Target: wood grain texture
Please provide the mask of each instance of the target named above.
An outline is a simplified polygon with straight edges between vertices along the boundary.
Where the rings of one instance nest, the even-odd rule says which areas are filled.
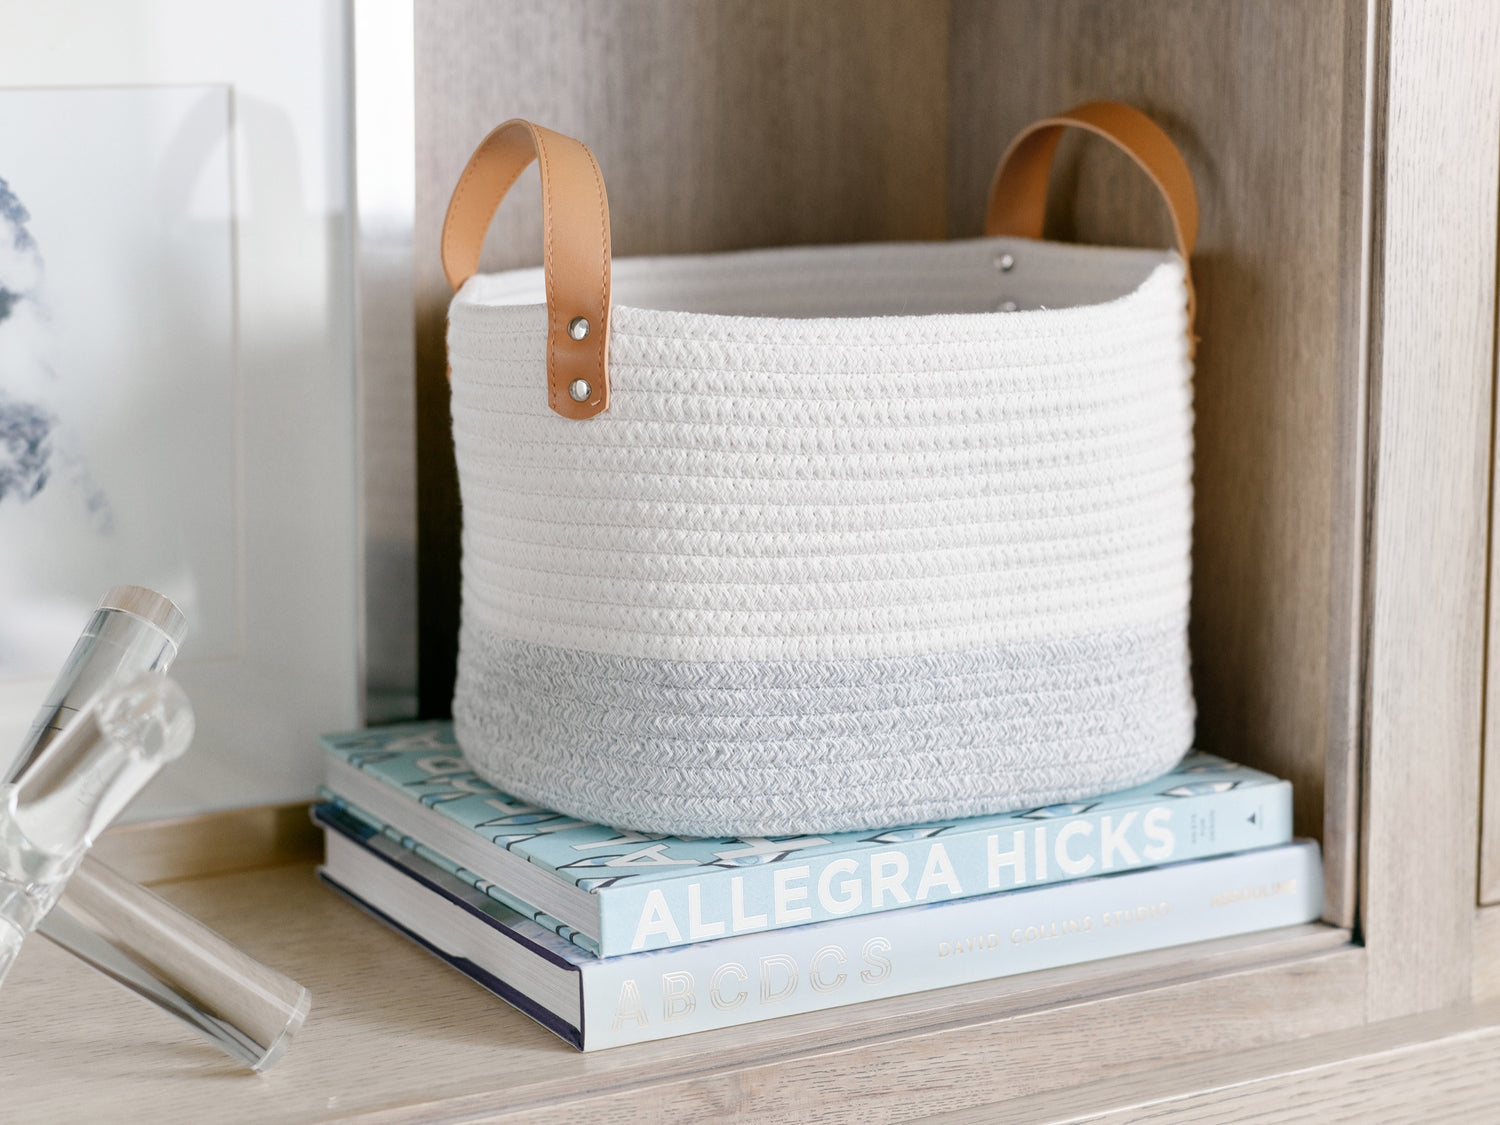
[[[1488,591],[1486,626],[1486,671],[1482,753],[1482,791],[1478,898],[1481,905],[1500,905],[1500,713],[1495,709],[1500,708],[1500,543],[1496,540],[1500,529],[1500,482],[1497,478],[1496,435],[1500,433],[1500,383],[1496,383],[1491,429]],[[1500,932],[1491,927],[1485,929],[1489,948],[1475,948],[1476,962],[1500,957]],[[1500,912],[1482,912],[1481,916],[1500,918]]]
[[[615,1121],[800,1119],[878,1122],[993,1100],[1001,1093],[996,1060],[1004,1058],[1004,1089],[1020,1096],[1094,1078],[1124,1075],[1169,1060],[1324,1032],[1360,1023],[1365,954],[1337,930],[1313,926],[1129,958],[583,1055],[317,884],[306,864],[170,884],[165,896],[313,992],[313,1012],[283,1061],[263,1077],[244,1075],[186,1031],[43,941],[27,943],[8,981],[0,1011],[0,1088],[28,1093],[23,1114],[7,1106],[6,1122],[305,1122],[309,1121],[556,1120],[563,1114]],[[1291,992],[1300,998],[1295,1012],[1282,1011]]]
[[[1371,534],[1368,598],[1362,921],[1372,967],[1369,1001],[1372,1019],[1391,1018],[1466,1000],[1471,988],[1470,946],[1476,888],[1491,403],[1493,368],[1497,186],[1500,172],[1500,6],[1398,1],[1380,7],[1385,52],[1378,58],[1371,342]]]
[[[1476,1002],[1486,1002],[1500,999],[1500,908],[1486,906],[1475,911],[1472,939],[1473,945],[1471,981],[1471,998]]]
[[[1200,746],[1292,779],[1297,832],[1322,838],[1327,858],[1330,920],[1352,923],[1355,825],[1346,811],[1355,788],[1358,666],[1350,633],[1330,612],[1337,602],[1356,606],[1360,523],[1348,504],[1358,478],[1360,424],[1350,424],[1362,380],[1359,316],[1364,6],[1336,0],[1291,4],[1138,0],[1118,5],[1088,0],[956,0],[953,7],[950,196],[953,234],[978,233],[987,181],[1007,139],[1034,117],[1095,97],[1124,100],[1150,112],[1180,146],[1196,179],[1202,228],[1193,264],[1199,299],[1195,392],[1196,420],[1193,640]],[[1170,246],[1165,210],[1145,176],[1106,146],[1070,137],[1058,156],[1048,236],[1087,242]]]
[[[449,426],[442,332],[448,299],[436,252],[443,211],[463,165],[480,139],[499,122],[518,115],[583,139],[595,150],[606,178],[616,255],[704,251],[782,244],[937,238],[945,235],[948,9],[945,0],[827,0],[814,4],[789,0],[621,0],[607,5],[578,0],[430,0],[416,9],[416,272],[418,395],[420,690],[423,715],[446,715],[451,702],[458,618],[459,511]],[[540,205],[535,172],[528,172],[496,218],[481,267],[490,270],[540,262]]]
[[[311,822],[307,803],[219,811],[190,817],[117,826],[105,832],[89,853],[121,874],[141,883],[154,884],[169,880],[202,877],[308,860],[322,855],[322,832]]]
[[[1342,926],[1354,926],[1357,914],[1364,701],[1365,593],[1368,469],[1371,200],[1374,100],[1371,77],[1377,29],[1370,0],[1350,0],[1345,5],[1343,108],[1340,183],[1339,259],[1341,266],[1333,412],[1331,502],[1332,518],[1329,553],[1327,721],[1322,836],[1325,859],[1325,919]]]
[[[1490,485],[1491,497],[1487,619],[1486,624],[1485,710],[1482,738],[1482,768],[1481,813],[1478,900],[1481,905],[1494,906],[1500,903],[1500,714],[1495,709],[1500,706],[1500,560],[1497,556],[1496,529],[1500,519],[1500,491],[1496,488],[1495,467],[1492,460]],[[1494,418],[1491,427],[1500,426],[1500,418]],[[1500,409],[1500,395],[1496,396],[1496,406]]]
[[[1495,1118],[1495,1074],[1500,1071],[1500,1004],[1416,1016],[1325,1036],[1309,1042],[1265,1048],[1227,1057],[1198,1060],[1118,1081],[1091,1084],[1074,1090],[925,1118],[926,1125],[1117,1125],[1147,1120],[1172,1125],[1225,1125],[1273,1121],[1283,1125],[1408,1125],[1415,1122],[1481,1122]]]

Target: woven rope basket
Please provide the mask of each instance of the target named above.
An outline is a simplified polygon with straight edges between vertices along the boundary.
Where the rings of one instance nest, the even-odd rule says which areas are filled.
[[[594,157],[580,143],[518,120],[499,127],[477,150],[451,202],[442,251],[455,295],[449,325],[453,425],[463,505],[463,614],[454,716],[458,738],[474,768],[504,790],[579,817],[623,828],[688,835],[775,835],[879,827],[1075,800],[1141,782],[1170,768],[1191,745],[1194,721],[1187,643],[1191,531],[1191,287],[1185,272],[1197,221],[1190,178],[1171,142],[1136,110],[1098,102],[1034,125],[1006,152],[992,192],[987,238],[943,243],[859,245],[609,261],[608,207]],[[1161,187],[1173,212],[1178,250],[1162,252],[1039,242],[1051,157],[1063,127],[1082,126],[1124,147]],[[478,247],[501,196],[534,156],[542,164],[546,266],[479,276]]]

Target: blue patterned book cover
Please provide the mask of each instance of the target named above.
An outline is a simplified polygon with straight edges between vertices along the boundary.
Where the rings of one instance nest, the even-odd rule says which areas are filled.
[[[528,804],[489,785],[470,770],[454,739],[450,722],[418,722],[327,736],[328,790],[364,818],[442,858],[443,865],[502,902],[597,953],[610,956],[1106,874],[1286,843],[1292,838],[1289,783],[1210,755],[1195,753],[1155,782],[1089,801],[958,820],[818,836],[732,839],[687,839],[614,830]]]

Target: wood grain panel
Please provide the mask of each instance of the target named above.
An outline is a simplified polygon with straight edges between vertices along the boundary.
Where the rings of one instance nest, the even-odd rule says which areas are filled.
[[[307,803],[219,811],[190,817],[117,826],[104,833],[90,853],[124,876],[143,883],[196,878],[308,860],[322,855],[321,831],[312,823]]]
[[[1485,710],[1482,739],[1481,815],[1478,902],[1486,906],[1500,905],[1500,710],[1500,624],[1500,559],[1497,555],[1496,530],[1500,512],[1500,494],[1491,465],[1491,498],[1486,657]],[[1500,396],[1495,404],[1500,408]],[[1500,423],[1497,417],[1491,424]]]
[[[1500,392],[1494,399],[1491,433],[1488,588],[1486,657],[1485,714],[1483,725],[1480,859],[1478,898],[1481,905],[1500,906],[1500,540],[1500,482],[1497,478],[1498,463],[1495,453],[1495,435],[1500,433]],[[1488,948],[1476,948],[1476,956],[1500,961],[1500,928],[1491,926],[1485,932]],[[1500,919],[1500,910],[1481,913]]]
[[[1483,907],[1476,911],[1473,930],[1472,979],[1471,997],[1476,1002],[1500,1000],[1500,907]]]
[[[1281,1125],[1405,1125],[1416,1122],[1476,1122],[1494,1119],[1495,1074],[1500,1072],[1500,1004],[1450,1010],[1333,1034],[1308,1042],[1264,1048],[1229,1057],[1207,1058],[1130,1078],[923,1119],[924,1125],[1120,1125],[1148,1120],[1173,1125],[1212,1125],[1273,1121]]]
[[[1193,264],[1198,293],[1193,640],[1200,745],[1292,779],[1297,831],[1322,838],[1328,856],[1329,920],[1352,922],[1354,824],[1346,812],[1355,789],[1356,639],[1329,617],[1338,599],[1355,606],[1361,526],[1357,515],[1358,435],[1340,424],[1357,405],[1359,318],[1361,100],[1346,104],[1347,90],[1363,91],[1363,26],[1340,0],[1278,4],[1143,0],[1118,5],[1085,0],[957,0],[953,11],[951,211],[955,235],[979,231],[987,181],[1006,140],[1028,120],[1082,101],[1105,96],[1138,105],[1163,125],[1183,150],[1196,179],[1203,223]],[[1070,137],[1058,155],[1048,236],[1087,242],[1171,245],[1164,208],[1145,176],[1106,145]]]
[[[459,514],[451,447],[442,337],[448,295],[436,253],[443,209],[465,161],[479,140],[500,121],[519,115],[582,138],[595,149],[606,179],[617,255],[698,251],[781,244],[940,237],[945,235],[948,3],[895,0],[720,0],[619,0],[608,5],[579,0],[430,0],[416,6],[416,216],[421,702],[424,715],[445,715],[450,707],[458,615]],[[535,172],[529,172],[497,218],[481,265],[486,270],[540,262],[541,233]]]
[[[1371,344],[1372,472],[1362,918],[1371,960],[1371,1018],[1390,1018],[1466,1000],[1471,988],[1470,945],[1476,885],[1494,314],[1497,186],[1500,170],[1500,6],[1398,0],[1380,9],[1388,52],[1377,61],[1377,101]]]
[[[28,942],[4,987],[0,1016],[0,1089],[27,1091],[26,1122],[174,1123],[477,1120],[511,1112],[522,1120],[840,1120],[874,1122],[995,1100],[999,1072],[1015,1096],[1135,1070],[1208,1051],[1226,1051],[1358,1024],[1366,955],[1337,930],[1311,926],[1173,950],[888,1000],[586,1055],[574,1051],[536,1024],[318,885],[307,864],[167,884],[161,893],[313,992],[312,1015],[283,1060],[264,1077],[244,1074],[171,1021],[42,940]],[[1295,1012],[1283,1011],[1290,992],[1300,997]]]

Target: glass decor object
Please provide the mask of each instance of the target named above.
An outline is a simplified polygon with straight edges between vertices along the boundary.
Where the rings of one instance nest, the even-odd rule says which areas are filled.
[[[39,755],[88,701],[110,682],[145,671],[166,672],[177,655],[186,631],[186,618],[170,599],[144,587],[120,586],[107,590],[79,637],[17,753],[0,777],[11,780]]]
[[[55,912],[48,921],[59,923],[46,934],[100,971],[168,1012],[252,1070],[263,1071],[279,1059],[305,1020],[311,1006],[310,992],[294,980],[258,961],[214,931],[100,862],[86,858],[68,883],[62,901],[67,913]]]
[[[0,982],[8,970],[24,939],[53,908],[84,855],[99,834],[165,763],[183,754],[192,738],[194,717],[186,697],[174,680],[147,671],[121,687],[105,688],[93,705],[79,712],[0,794]]]
[[[25,935],[33,929],[193,1028],[237,1061],[258,1072],[275,1063],[307,1016],[311,996],[300,984],[253,959],[230,942],[151,892],[86,855],[87,847],[166,762],[182,754],[193,736],[193,714],[184,693],[164,675],[176,656],[186,629],[186,620],[171,600],[148,588],[125,586],[108,590],[85,627],[23,743],[0,776],[0,970],[1,981]]]

